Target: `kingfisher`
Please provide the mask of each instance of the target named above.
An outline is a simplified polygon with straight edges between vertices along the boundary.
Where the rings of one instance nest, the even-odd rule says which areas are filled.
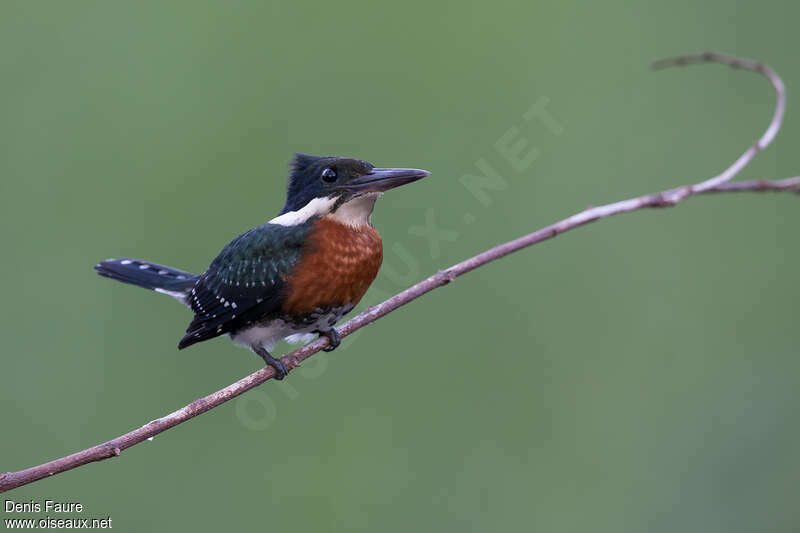
[[[277,341],[301,342],[313,339],[315,335],[327,337],[326,352],[335,349],[342,341],[335,324],[358,304],[377,275],[383,258],[381,237],[370,221],[376,200],[386,191],[425,178],[430,172],[411,168],[376,168],[365,160],[334,156],[315,156],[299,153],[291,161],[285,204],[278,216],[241,234],[226,245],[201,275],[146,261],[128,258],[104,260],[94,267],[99,275],[171,296],[194,312],[194,316],[178,345],[178,350],[226,334],[237,344],[250,349],[275,371],[277,379],[283,379],[288,373],[287,367],[270,353]]]

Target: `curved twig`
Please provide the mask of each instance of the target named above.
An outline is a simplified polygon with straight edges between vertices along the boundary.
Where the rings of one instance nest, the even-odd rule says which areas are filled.
[[[772,141],[780,128],[785,106],[785,91],[781,79],[769,68],[757,62],[713,53],[706,54],[668,59],[653,64],[655,68],[704,62],[716,62],[760,73],[768,79],[775,90],[777,102],[775,112],[767,129],[761,137],[724,172],[699,183],[596,207],[592,207],[532,233],[497,246],[439,272],[377,305],[369,308],[344,324],[340,329],[341,336],[347,336],[402,306],[472,270],[526,247],[552,238],[561,233],[603,218],[644,208],[673,206],[685,198],[696,194],[741,191],[800,191],[800,177],[777,181],[728,182]],[[0,475],[0,493],[89,463],[120,455],[124,450],[224,403],[274,377],[275,373],[271,367],[266,367],[214,393],[196,400],[182,408],[112,440],[53,461],[17,472],[10,472]],[[329,342],[323,337],[296,350],[282,358],[287,367],[293,368],[326,346]]]
[[[659,70],[673,66],[681,66],[701,63],[714,62],[760,73],[771,83],[776,95],[776,106],[769,124],[763,134],[738,158],[724,171],[718,175],[697,184],[678,188],[666,192],[665,196],[668,200],[676,203],[691,194],[709,190],[729,181],[741,171],[756,155],[770,144],[777,134],[781,127],[786,105],[786,98],[785,89],[782,79],[769,67],[759,62],[712,52],[707,52],[702,54],[664,59],[655,62],[651,65],[654,70]]]

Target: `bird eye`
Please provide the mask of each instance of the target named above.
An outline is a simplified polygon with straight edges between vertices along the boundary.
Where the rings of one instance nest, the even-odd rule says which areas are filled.
[[[336,173],[332,168],[326,168],[322,171],[321,176],[322,180],[326,182],[331,183],[335,182],[337,178]]]

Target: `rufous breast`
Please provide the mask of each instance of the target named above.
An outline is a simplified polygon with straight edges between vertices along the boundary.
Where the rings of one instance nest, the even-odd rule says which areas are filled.
[[[370,225],[352,226],[324,216],[313,223],[305,251],[287,279],[286,298],[282,306],[282,312],[291,315],[304,315],[318,308],[334,307],[349,305],[356,306],[375,278],[381,265],[383,254],[380,234]]]

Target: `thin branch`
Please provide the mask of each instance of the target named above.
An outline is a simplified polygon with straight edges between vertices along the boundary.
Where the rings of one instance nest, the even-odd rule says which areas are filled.
[[[734,182],[724,183],[713,188],[703,191],[699,191],[699,193],[730,192],[737,191],[759,192],[768,191],[778,192],[785,191],[791,191],[800,194],[800,177],[794,177],[776,181],[768,180],[757,180],[742,182]]]
[[[661,60],[654,64],[655,68],[710,62],[720,63],[762,74],[775,89],[777,103],[772,119],[763,135],[728,168],[720,174],[697,184],[590,208],[532,233],[497,246],[439,272],[377,305],[369,308],[344,324],[339,330],[342,336],[347,336],[428,292],[449,283],[459,276],[521,249],[552,238],[564,232],[600,219],[645,208],[669,207],[694,194],[742,191],[800,191],[800,177],[779,181],[755,181],[736,183],[727,183],[735,176],[762,150],[772,141],[780,128],[785,107],[785,91],[781,79],[769,68],[757,62],[712,53]],[[196,400],[182,408],[112,440],[44,464],[16,472],[0,474],[0,493],[89,463],[120,455],[124,450],[224,403],[273,378],[275,374],[271,367],[265,367],[221,390]],[[328,342],[324,336],[282,357],[282,361],[291,369],[327,346]]]
[[[786,106],[786,98],[785,89],[782,79],[769,67],[759,62],[712,52],[707,52],[699,55],[670,58],[657,61],[651,65],[654,70],[659,70],[673,66],[681,66],[711,62],[721,63],[732,67],[748,70],[762,74],[771,84],[776,94],[776,106],[769,124],[764,133],[730,166],[724,171],[718,175],[692,186],[683,187],[664,193],[669,201],[675,202],[679,201],[693,193],[706,191],[729,181],[741,171],[758,153],[769,145],[780,130]]]

